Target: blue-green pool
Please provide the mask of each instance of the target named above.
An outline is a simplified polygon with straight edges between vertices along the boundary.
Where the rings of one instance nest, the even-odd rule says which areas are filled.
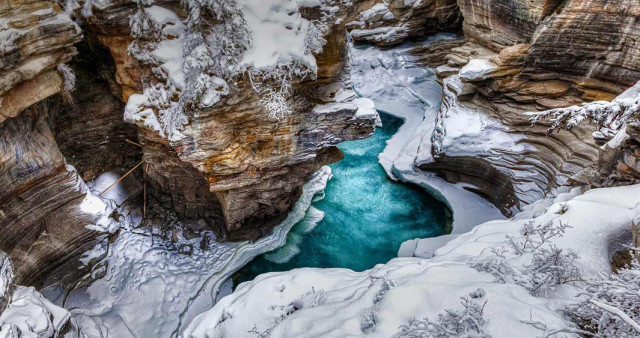
[[[392,182],[378,162],[378,156],[384,149],[386,142],[401,126],[403,120],[381,113],[383,127],[376,130],[373,136],[368,139],[341,143],[339,147],[345,154],[345,159],[332,165],[333,178],[328,182],[324,199],[314,202],[305,219],[294,226],[287,239],[287,244],[283,247],[257,257],[235,275],[235,284],[251,280],[261,273],[289,270],[304,267],[332,268],[337,267],[361,271],[371,268],[377,264],[386,262],[395,257],[402,242],[410,239],[439,236],[450,232],[450,216],[447,207],[421,188],[414,185]],[[325,217],[317,223],[323,212]]]

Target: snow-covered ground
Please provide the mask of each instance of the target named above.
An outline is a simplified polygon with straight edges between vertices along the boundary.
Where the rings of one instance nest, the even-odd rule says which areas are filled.
[[[272,234],[255,242],[216,243],[213,233],[207,233],[210,239],[208,247],[202,247],[203,238],[186,238],[182,233],[180,224],[175,224],[169,240],[162,239],[158,233],[159,224],[153,224],[153,232],[139,226],[141,219],[138,210],[120,210],[124,215],[116,239],[110,244],[106,240],[84,255],[82,261],[97,261],[89,279],[98,278],[86,286],[82,283],[65,297],[62,291],[54,286],[45,289],[41,292],[55,302],[69,310],[85,334],[103,338],[107,333],[111,337],[163,337],[176,336],[195,316],[212,307],[218,297],[223,283],[236,271],[256,256],[282,246],[291,227],[303,218],[314,196],[323,191],[331,174],[329,167],[323,167],[304,187],[303,195],[285,221],[276,227]],[[103,190],[120,176],[108,172],[89,185],[97,192]],[[121,183],[104,194],[120,201],[127,195],[126,188]],[[92,194],[92,199],[97,206],[102,200]]]
[[[298,269],[287,272],[263,274],[254,280],[240,285],[234,293],[224,298],[211,310],[197,317],[184,333],[189,337],[243,337],[249,332],[277,337],[338,337],[355,336],[392,337],[414,319],[429,318],[434,321],[447,309],[462,310],[460,298],[465,297],[482,308],[484,332],[494,337],[534,337],[543,335],[542,326],[530,322],[544,323],[547,330],[576,327],[557,311],[576,301],[577,284],[547,285],[543,292],[530,286],[540,284],[531,270],[536,256],[528,249],[518,254],[509,243],[528,248],[526,226],[537,228],[548,224],[562,231],[544,241],[543,249],[556,247],[569,256],[576,254],[578,258],[574,265],[585,278],[590,278],[601,272],[610,273],[610,255],[629,241],[631,225],[640,216],[640,185],[592,190],[546,208],[538,217],[491,221],[480,225],[442,247],[432,259],[399,258],[364,272],[355,272],[345,269]],[[491,273],[487,262],[500,262],[512,270],[500,278],[500,271]],[[563,336],[575,336],[564,332]]]
[[[463,184],[451,184],[431,173],[418,170],[414,167],[424,161],[425,157],[431,153],[431,145],[430,141],[436,126],[436,118],[442,102],[442,87],[437,83],[435,74],[432,69],[416,66],[408,51],[417,44],[407,43],[392,49],[384,50],[374,47],[352,47],[350,52],[352,68],[351,78],[355,89],[360,96],[373,100],[377,109],[401,118],[406,121],[395,136],[387,142],[387,147],[380,156],[380,162],[390,176],[395,179],[420,185],[449,206],[453,214],[453,230],[451,235],[427,239],[418,239],[406,242],[400,250],[400,256],[429,257],[435,249],[457,235],[467,232],[475,225],[485,221],[505,218],[496,207],[480,196],[466,189]],[[452,39],[457,37],[451,34],[439,34],[419,44],[429,44],[442,39]]]

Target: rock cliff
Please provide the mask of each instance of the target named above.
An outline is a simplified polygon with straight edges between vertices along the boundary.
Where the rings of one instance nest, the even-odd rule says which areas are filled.
[[[344,24],[333,25],[322,54],[317,55],[317,81],[296,81],[289,100],[293,113],[283,118],[273,118],[258,106],[259,97],[244,78],[238,79],[234,92],[212,108],[189,111],[190,120],[183,130],[184,138],[175,142],[144,125],[124,122],[123,115],[128,98],[143,89],[143,82],[154,78],[151,69],[135,60],[126,49],[131,42],[129,17],[137,7],[128,2],[83,3],[64,12],[57,3],[45,1],[5,2],[0,9],[0,34],[3,39],[0,75],[0,149],[0,247],[14,259],[16,280],[20,284],[41,286],[45,279],[65,264],[74,272],[83,266],[75,258],[94,244],[96,237],[118,219],[118,214],[108,215],[114,208],[95,202],[85,183],[108,171],[123,173],[142,161],[144,170],[134,171],[134,181],[147,181],[148,202],[175,209],[194,231],[213,227],[220,240],[255,239],[264,235],[285,216],[297,199],[306,180],[323,165],[339,160],[342,155],[335,146],[338,142],[367,137],[372,133],[377,114],[367,105],[353,103],[355,96],[344,76],[346,69],[346,37]],[[354,8],[343,6],[334,15],[343,21],[359,13]],[[185,18],[179,2],[169,1],[162,5]],[[321,14],[317,8],[305,8],[303,15],[314,20]],[[143,191],[137,190],[131,197],[135,199]],[[72,281],[74,276],[56,276]],[[83,26],[83,33],[72,17]]]
[[[347,27],[354,42],[373,44],[384,47],[388,47],[399,44],[411,38],[420,39],[430,34],[441,32],[458,32],[462,23],[462,17],[457,4],[455,0],[420,0],[414,1],[393,0],[389,1],[378,1],[368,5],[366,9],[359,14],[355,20],[347,23]]]
[[[192,118],[181,132],[185,137],[177,141],[172,141],[145,125],[145,121],[139,121],[139,141],[143,146],[143,159],[148,165],[146,173],[155,196],[167,207],[172,207],[186,219],[203,219],[215,229],[221,240],[255,239],[266,234],[270,228],[284,217],[298,197],[302,186],[308,177],[325,164],[334,162],[341,157],[335,146],[339,142],[366,137],[373,132],[374,116],[357,116],[358,106],[352,105],[320,113],[312,107],[338,101],[349,101],[356,97],[342,82],[346,59],[344,26],[339,24],[332,27],[322,53],[316,56],[318,71],[317,81],[296,83],[288,100],[294,107],[292,115],[276,120],[258,106],[259,97],[250,86],[247,77],[236,82],[236,90],[211,109],[198,109],[191,112]],[[131,42],[128,17],[136,9],[110,2],[107,6],[93,9],[93,16],[87,19],[88,27],[111,52],[116,64],[116,80],[122,89],[122,97],[125,101],[135,92],[142,92],[142,78],[153,78],[148,67],[138,63],[125,51]],[[347,7],[340,7],[335,20],[352,16],[355,11]],[[307,8],[303,14],[311,19],[321,15],[319,8]],[[166,8],[182,14],[178,3],[167,2]],[[194,227],[202,227],[192,222]]]
[[[3,1],[0,5],[0,108],[0,123],[8,118],[15,117],[22,110],[62,90],[63,84],[61,76],[53,69],[58,65],[68,61],[77,53],[74,44],[81,40],[81,30],[62,10],[56,1],[26,0],[24,1]]]
[[[572,183],[585,184],[577,175],[597,161],[600,156],[593,126],[585,125],[566,131],[547,134],[549,123],[543,122],[532,126],[526,113],[539,111],[599,100],[609,101],[639,80],[639,47],[636,42],[639,29],[637,1],[617,1],[604,3],[593,1],[548,1],[535,3],[520,1],[471,1],[459,0],[458,4],[464,20],[463,29],[467,44],[450,49],[444,64],[437,71],[444,85],[443,105],[437,117],[437,126],[430,140],[422,143],[434,145],[431,149],[423,149],[423,155],[415,160],[420,168],[437,172],[451,182],[472,183],[473,189],[495,203],[508,215],[525,205],[542,198],[556,187]],[[463,129],[471,120],[476,127]]]

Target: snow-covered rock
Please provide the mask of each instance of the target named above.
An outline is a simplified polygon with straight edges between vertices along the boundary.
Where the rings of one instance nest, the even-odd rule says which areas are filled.
[[[323,191],[331,175],[330,167],[324,167],[305,184],[303,194],[287,218],[273,229],[272,233],[254,242],[217,242],[211,231],[194,238],[184,234],[182,225],[173,224],[169,235],[162,234],[158,218],[153,217],[152,229],[139,226],[142,217],[133,212],[122,222],[119,234],[108,243],[104,241],[85,253],[81,259],[84,262],[94,262],[92,269],[83,279],[87,283],[66,293],[57,285],[52,285],[42,290],[43,294],[58,304],[63,303],[84,333],[100,336],[107,334],[111,337],[168,337],[179,334],[194,317],[212,307],[219,297],[225,293],[223,284],[239,269],[260,254],[273,250],[284,245],[289,230],[304,217],[314,197]],[[95,189],[100,189],[111,182],[117,176],[106,174],[90,184]],[[115,186],[112,195],[119,202],[126,193],[125,187]]]
[[[479,81],[485,79],[488,74],[496,70],[499,67],[494,63],[487,59],[473,59],[459,71],[459,75],[461,79],[468,81]]]
[[[215,307],[195,319],[185,332],[185,337],[240,337],[248,332],[265,333],[279,337],[312,336],[334,337],[355,336],[388,337],[398,333],[401,325],[406,325],[413,319],[434,318],[445,309],[460,309],[459,298],[471,294],[484,307],[483,316],[487,323],[484,331],[494,337],[534,337],[543,334],[540,330],[524,321],[544,322],[549,329],[574,326],[557,311],[575,300],[575,286],[567,284],[553,287],[546,297],[532,295],[528,290],[516,283],[500,283],[489,273],[481,272],[470,266],[471,262],[495,256],[493,251],[508,247],[505,234],[517,240],[523,239],[522,227],[527,223],[544,224],[549,222],[569,225],[564,234],[551,238],[549,242],[566,252],[575,253],[579,258],[575,264],[587,278],[601,272],[610,272],[610,255],[630,240],[630,227],[632,220],[640,214],[640,185],[631,186],[591,190],[586,193],[552,205],[542,214],[535,218],[487,222],[458,237],[439,249],[432,259],[399,258],[364,272],[355,272],[344,269],[298,269],[287,272],[263,274],[251,282],[241,284],[234,293],[222,299]],[[522,255],[507,254],[506,259],[516,270],[524,269],[531,256],[526,253]]]
[[[8,256],[0,250],[0,337],[14,338],[52,338],[63,337],[68,338],[83,337],[67,309],[55,305],[45,298],[32,287],[17,286],[13,284],[13,276],[12,265]]]

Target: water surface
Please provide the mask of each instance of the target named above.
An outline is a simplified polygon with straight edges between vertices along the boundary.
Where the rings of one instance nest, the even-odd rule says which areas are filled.
[[[295,225],[289,234],[285,246],[269,253],[259,256],[241,270],[235,277],[236,284],[251,280],[263,272],[286,271],[303,267],[332,268],[336,267],[362,271],[396,257],[400,245],[408,239],[433,237],[449,233],[450,216],[445,205],[434,198],[423,189],[414,185],[392,182],[378,162],[378,155],[384,150],[387,140],[391,138],[402,124],[403,120],[381,113],[383,127],[377,129],[372,137],[364,140],[345,142],[338,146],[345,154],[345,159],[332,165],[333,177],[328,183],[324,198],[313,203],[304,220]]]

